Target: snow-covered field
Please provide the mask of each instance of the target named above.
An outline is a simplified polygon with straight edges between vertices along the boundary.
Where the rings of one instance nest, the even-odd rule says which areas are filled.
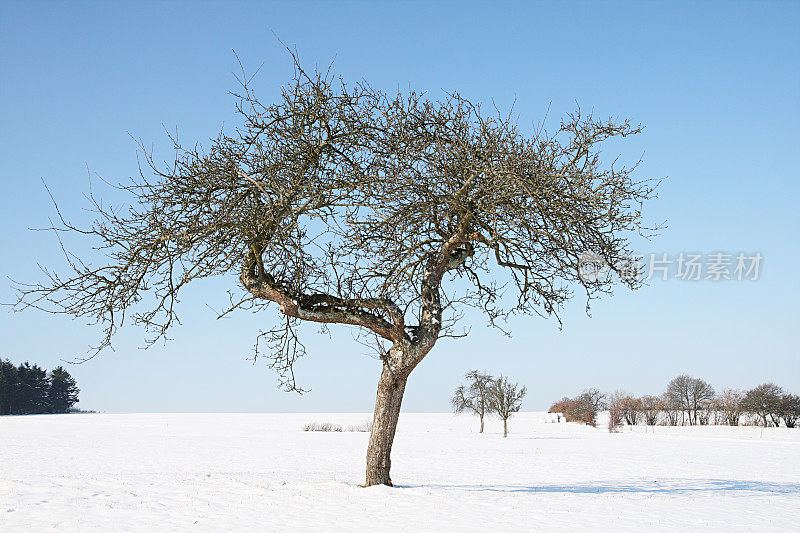
[[[610,530],[752,530],[797,531],[800,512],[800,430],[739,427],[656,428],[653,435],[640,427],[617,434],[578,425],[544,423],[542,413],[520,413],[510,421],[511,436],[503,440],[497,421],[490,422],[487,434],[477,434],[477,420],[464,415],[403,413],[395,442],[392,475],[397,487],[361,488],[368,433],[304,433],[302,425],[316,421],[351,425],[369,420],[366,414],[183,414],[61,415],[0,418],[0,531],[133,531],[430,530]]]

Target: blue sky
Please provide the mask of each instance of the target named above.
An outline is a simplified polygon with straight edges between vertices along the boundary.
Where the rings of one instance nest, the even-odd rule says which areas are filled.
[[[258,94],[269,102],[291,73],[291,62],[270,31],[297,48],[304,63],[326,65],[335,57],[336,71],[348,80],[365,79],[386,90],[412,88],[436,95],[455,89],[471,99],[508,108],[513,101],[522,127],[529,130],[548,113],[550,126],[577,104],[602,116],[621,116],[646,125],[644,133],[606,150],[629,161],[645,155],[638,176],[667,178],[645,212],[650,220],[669,224],[658,238],[635,244],[642,253],[760,252],[764,257],[759,281],[656,281],[634,293],[620,288],[614,296],[595,303],[589,318],[579,297],[565,309],[563,331],[556,322],[523,316],[510,322],[511,339],[487,327],[478,315],[466,315],[472,330],[467,340],[442,340],[410,378],[403,405],[407,411],[444,411],[449,395],[463,373],[473,368],[508,374],[529,387],[525,410],[546,409],[551,401],[590,386],[610,391],[620,388],[636,394],[660,393],[670,378],[684,371],[706,379],[718,388],[747,388],[768,380],[800,394],[798,244],[800,189],[800,40],[797,35],[800,3],[419,3],[69,2],[5,2],[0,19],[0,181],[0,273],[24,281],[40,280],[37,265],[64,266],[55,237],[27,229],[46,226],[54,211],[40,180],[44,179],[71,220],[86,221],[87,168],[108,180],[123,180],[138,171],[133,135],[167,154],[162,125],[179,131],[182,139],[207,140],[235,120],[231,90],[236,89],[234,49],[251,72],[264,62],[255,83]],[[223,303],[228,279],[199,284],[183,299],[182,327],[173,331],[171,342],[142,351],[140,330],[123,330],[115,350],[69,368],[83,389],[81,407],[112,411],[372,411],[379,366],[346,328],[332,328],[331,337],[309,336],[309,355],[297,368],[299,383],[312,391],[302,396],[280,392],[275,375],[261,362],[249,361],[256,332],[274,321],[275,315],[238,315],[218,322],[211,308]],[[49,368],[83,355],[100,333],[81,321],[34,312],[12,313],[0,308],[0,357],[35,361]],[[0,302],[14,299],[6,278],[0,284]]]

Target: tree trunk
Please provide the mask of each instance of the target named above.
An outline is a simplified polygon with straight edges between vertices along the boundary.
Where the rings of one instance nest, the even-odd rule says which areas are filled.
[[[508,430],[507,429],[507,419],[505,419],[503,420],[504,424],[504,437],[507,437]]]
[[[379,380],[372,428],[367,453],[366,486],[379,485],[379,484],[391,486],[390,471],[391,462],[390,458],[391,450],[400,412],[402,399],[407,379],[407,374],[398,374],[391,371],[385,363]]]
[[[479,433],[483,433],[484,431],[484,416],[482,413],[480,416],[480,429]]]

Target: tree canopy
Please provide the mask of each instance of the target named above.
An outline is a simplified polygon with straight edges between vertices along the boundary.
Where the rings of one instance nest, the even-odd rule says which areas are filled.
[[[244,77],[236,105],[242,123],[233,133],[221,133],[206,150],[174,140],[175,158],[165,167],[141,144],[148,171],[121,187],[132,195],[128,210],[115,210],[96,201],[97,221],[89,228],[78,228],[62,218],[65,227],[91,236],[107,257],[97,266],[70,257],[71,276],[49,273],[49,283],[23,287],[21,304],[90,317],[105,325],[104,347],[110,342],[116,329],[128,316],[151,332],[150,342],[161,337],[177,322],[176,303],[180,292],[191,280],[238,272],[243,293],[230,308],[278,305],[286,320],[282,326],[265,334],[277,367],[285,373],[303,349],[292,329],[297,320],[358,325],[389,342],[418,346],[425,353],[451,322],[443,323],[442,312],[458,303],[479,307],[491,320],[513,313],[555,314],[570,295],[570,284],[580,284],[590,297],[609,288],[612,272],[628,259],[627,233],[644,231],[640,204],[653,195],[654,180],[633,180],[631,167],[601,165],[599,145],[611,137],[633,135],[642,129],[625,121],[601,120],[577,112],[566,117],[555,132],[523,136],[511,115],[489,114],[456,92],[434,101],[419,93],[387,94],[363,82],[349,85],[328,72],[306,73],[297,62],[295,78],[283,88],[279,103],[262,105]],[[588,250],[612,268],[604,279],[586,280],[579,275],[580,258]],[[505,275],[515,296],[509,300],[498,297],[497,275]],[[444,277],[465,279],[460,292],[440,290]],[[636,277],[623,277],[624,283],[636,284]]]

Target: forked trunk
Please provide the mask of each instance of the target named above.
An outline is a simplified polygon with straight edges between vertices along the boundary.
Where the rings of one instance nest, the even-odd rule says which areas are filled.
[[[400,412],[402,399],[408,375],[393,373],[385,364],[379,381],[372,428],[367,453],[366,486],[379,485],[379,484],[391,486],[390,469],[391,464],[390,455]]]

